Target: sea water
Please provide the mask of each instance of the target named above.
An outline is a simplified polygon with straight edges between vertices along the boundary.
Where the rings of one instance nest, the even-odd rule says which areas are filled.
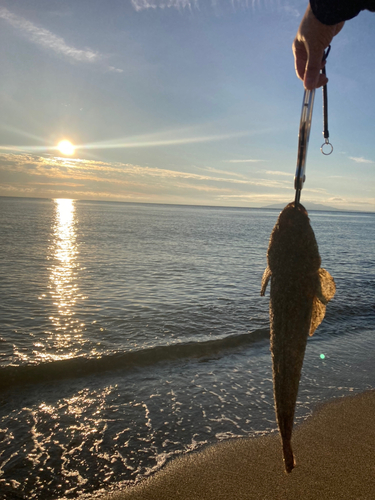
[[[52,499],[94,495],[133,484],[162,468],[170,459],[225,439],[276,432],[272,390],[272,372],[269,345],[269,296],[260,297],[260,286],[270,234],[278,215],[276,210],[202,207],[15,198],[0,198],[0,498]],[[375,387],[375,251],[375,213],[322,212],[309,213],[324,266],[334,277],[338,292],[328,306],[325,320],[308,342],[296,411],[296,422],[304,420],[319,403]]]

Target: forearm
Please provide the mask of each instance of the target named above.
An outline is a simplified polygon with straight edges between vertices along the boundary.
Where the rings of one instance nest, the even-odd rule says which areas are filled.
[[[334,25],[347,20],[351,19],[359,14],[360,11],[368,9],[367,10],[375,11],[375,0],[310,0],[310,4],[312,11],[317,19],[322,23],[326,25]]]

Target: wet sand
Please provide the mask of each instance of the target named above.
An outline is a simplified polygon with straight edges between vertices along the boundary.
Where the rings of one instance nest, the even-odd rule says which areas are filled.
[[[175,460],[154,476],[135,487],[131,487],[120,493],[104,496],[101,500],[275,500],[283,499],[288,500],[375,500],[375,389],[357,396],[338,399],[322,406],[312,416],[295,429],[292,443],[297,463],[296,467],[289,476],[284,472],[279,434],[274,434],[262,437],[227,441]]]

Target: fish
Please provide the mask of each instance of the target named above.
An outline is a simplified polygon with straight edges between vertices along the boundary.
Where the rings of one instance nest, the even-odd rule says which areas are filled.
[[[270,344],[272,363],[274,397],[276,418],[282,443],[284,465],[286,473],[290,473],[296,464],[291,444],[294,416],[301,373],[308,336],[312,335],[324,318],[327,304],[335,295],[336,287],[334,280],[327,270],[322,268],[318,245],[306,210],[301,204],[292,202],[282,210],[271,233],[267,255],[267,266],[262,277],[261,296],[264,296],[269,280],[270,282]]]

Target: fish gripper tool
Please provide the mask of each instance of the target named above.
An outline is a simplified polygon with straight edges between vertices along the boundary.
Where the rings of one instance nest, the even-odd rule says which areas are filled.
[[[315,94],[315,89],[311,90],[306,89],[304,93],[299,130],[297,164],[294,180],[294,187],[296,191],[295,198],[295,207],[297,208],[300,201],[301,191],[306,178],[305,172],[306,170],[306,161],[309,138],[312,118],[312,114]],[[327,85],[323,85],[323,134],[325,141],[320,148],[323,155],[328,155],[332,153],[333,147],[329,141],[328,118]],[[330,45],[324,54],[323,61],[325,61],[330,51]],[[326,71],[324,66],[321,72],[325,75]]]

